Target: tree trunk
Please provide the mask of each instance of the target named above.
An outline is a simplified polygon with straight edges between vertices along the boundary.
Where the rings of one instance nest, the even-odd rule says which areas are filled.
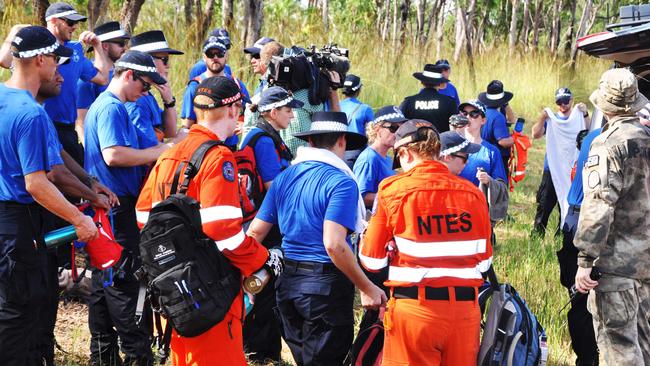
[[[530,1],[532,0],[523,0],[524,4],[523,18],[523,22],[520,40],[526,50],[528,47],[528,37],[530,25]]]
[[[410,0],[402,0],[399,11],[400,15],[399,37],[400,45],[401,46],[405,45],[406,29],[407,24],[409,15],[410,4]]]
[[[228,29],[232,29],[234,17],[234,0],[223,0],[222,3],[222,27]]]
[[[398,24],[398,0],[393,0],[393,34],[392,39],[393,47],[396,47],[397,40]]]
[[[570,21],[562,41],[561,48],[562,54],[567,55],[570,51],[575,35],[576,10],[577,8],[577,0],[570,0],[569,4],[570,10]]]
[[[207,0],[204,7],[202,16],[199,24],[200,26],[197,31],[198,40],[202,40],[205,39],[212,21],[212,17],[214,12],[215,0]],[[197,9],[201,9],[198,6]]]
[[[535,8],[535,12],[533,24],[533,41],[532,46],[537,49],[539,42],[540,21],[542,10],[544,5],[542,1],[543,0],[537,0],[536,3]]]
[[[588,21],[588,19],[591,15],[592,8],[593,4],[593,0],[587,0],[582,14],[576,34],[575,39],[572,44],[570,56],[571,60],[572,66],[575,66],[575,63],[577,55],[577,40],[585,34]]]
[[[550,50],[552,54],[556,54],[559,42],[561,22],[560,18],[561,16],[562,0],[555,0],[553,7],[552,24],[551,34],[550,41]]]
[[[515,49],[517,37],[517,17],[519,4],[520,0],[512,0],[512,10],[510,26],[509,31],[509,54],[512,55]]]
[[[125,0],[122,8],[120,17],[122,26],[127,32],[132,33],[133,30],[137,22],[138,17],[145,0]]]
[[[384,5],[384,14],[383,19],[384,17],[384,22],[382,27],[381,36],[383,42],[387,39],[390,20],[390,8],[391,10],[390,4],[391,4],[390,0],[385,0]]]
[[[477,0],[471,0],[468,10],[467,16],[465,22],[465,37],[466,53],[468,60],[469,71],[470,79],[472,90],[476,89],[476,79],[474,63],[473,57],[472,34],[471,32],[472,28],[473,20],[475,16]]]
[[[453,55],[453,59],[455,63],[459,60],[461,53],[463,49],[465,38],[465,11],[461,3],[458,0],[455,5],[456,7],[455,37],[455,46]]]
[[[425,0],[416,0],[416,7],[417,29],[416,36],[418,43],[422,45],[426,41],[425,32],[425,21],[424,23],[425,16],[425,12],[427,1]],[[434,5],[435,8],[435,2]]]
[[[473,46],[474,49],[477,53],[481,51],[479,49],[482,42],[487,23],[490,8],[487,3],[481,15],[481,22],[474,35]]]
[[[87,9],[87,15],[88,19],[87,23],[88,29],[94,29],[96,25],[100,22],[101,18],[102,17],[107,3],[103,0],[88,0]]]
[[[438,13],[438,19],[436,23],[436,59],[440,59],[442,52],[442,44],[444,33],[444,23],[446,18],[444,12],[445,0],[442,0]]]
[[[34,8],[34,12],[38,18],[37,20],[37,24],[39,24],[43,26],[46,26],[45,15],[46,11],[49,6],[50,5],[48,0],[32,0],[32,3]]]
[[[435,29],[436,22],[438,18],[437,16],[441,0],[433,0],[430,13],[426,23],[426,29],[424,32],[424,43],[426,44],[431,37],[431,33],[433,29]],[[425,9],[426,12],[426,6]]]
[[[261,30],[263,23],[263,5],[262,0],[244,0],[244,17],[243,22],[245,27],[242,39],[245,45],[252,45],[261,35]]]
[[[329,1],[327,0],[320,0],[321,8],[321,16],[324,30],[326,33],[329,32]]]
[[[192,15],[192,10],[193,4],[192,0],[184,0],[184,10],[183,8],[184,14],[184,18],[186,27],[190,27],[193,22]]]

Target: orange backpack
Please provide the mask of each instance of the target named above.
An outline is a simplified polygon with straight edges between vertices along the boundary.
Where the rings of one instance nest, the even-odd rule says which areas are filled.
[[[528,136],[520,132],[516,132],[511,133],[515,144],[511,148],[511,154],[508,165],[509,165],[509,188],[511,192],[514,190],[514,185],[525,178],[528,158],[528,150],[532,145]]]

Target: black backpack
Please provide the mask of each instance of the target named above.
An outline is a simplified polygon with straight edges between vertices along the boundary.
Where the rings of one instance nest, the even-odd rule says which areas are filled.
[[[185,164],[180,164],[175,173],[169,197],[158,204],[150,211],[148,221],[141,232],[140,252],[143,264],[139,274],[151,301],[153,310],[167,319],[163,343],[166,353],[171,335],[171,325],[180,336],[189,337],[198,336],[223,320],[241,288],[240,273],[217,248],[214,242],[203,233],[200,212],[200,203],[185,194],[192,178],[198,173],[203,159],[208,150],[224,143],[210,140],[200,145],[185,166],[182,183],[176,194],[182,168]],[[141,318],[144,299],[140,295],[136,317]]]

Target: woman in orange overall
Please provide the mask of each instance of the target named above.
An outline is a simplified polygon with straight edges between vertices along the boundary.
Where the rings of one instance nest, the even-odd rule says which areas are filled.
[[[384,321],[385,339],[382,365],[475,365],[479,346],[480,313],[477,292],[483,282],[482,275],[490,266],[492,254],[488,208],[484,195],[470,182],[451,173],[448,167],[436,160],[440,154],[440,137],[429,121],[409,120],[396,131],[396,165],[401,164],[404,173],[385,179],[379,186],[376,211],[370,222],[360,247],[360,262],[369,271],[377,271],[389,266],[387,285],[391,294]],[[462,162],[466,160],[467,153],[458,148],[453,157]]]

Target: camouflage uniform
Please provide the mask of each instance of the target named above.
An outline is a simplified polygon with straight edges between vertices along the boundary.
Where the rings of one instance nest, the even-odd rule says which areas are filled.
[[[574,244],[580,251],[577,265],[588,268],[596,265],[604,273],[598,284],[589,294],[588,309],[592,313],[600,351],[606,365],[650,365],[650,129],[641,125],[638,117],[626,116],[613,117],[604,127],[602,134],[593,141],[583,173],[585,195]],[[629,100],[629,90],[618,79],[618,87]],[[594,102],[600,108],[608,111],[599,104]],[[601,92],[604,87],[601,79]]]

